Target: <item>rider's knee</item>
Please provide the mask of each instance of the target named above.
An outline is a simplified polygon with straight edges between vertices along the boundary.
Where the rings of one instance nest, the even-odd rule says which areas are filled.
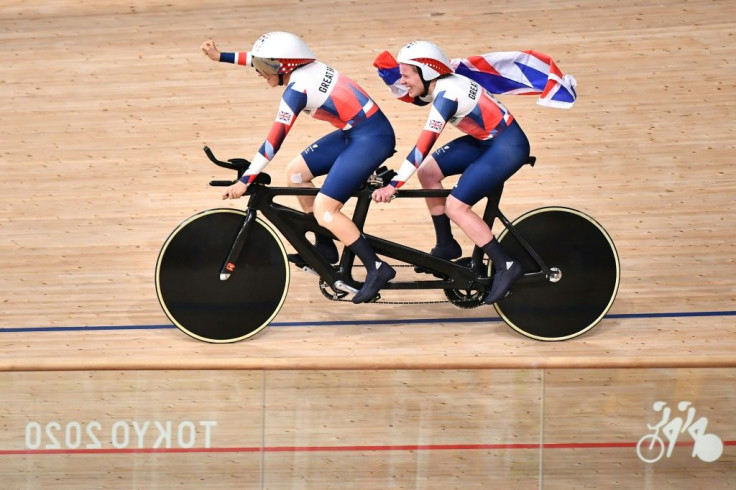
[[[289,172],[287,169],[287,185],[292,186],[297,185],[303,183],[303,180],[300,173],[298,172]]]
[[[430,155],[417,170],[417,176],[420,182],[423,187],[432,187],[442,181],[444,176],[434,160]]]
[[[301,157],[297,157],[287,164],[286,169],[287,184],[290,186],[298,186],[302,184],[311,182],[312,176],[307,167],[304,161]]]
[[[331,206],[322,199],[320,199],[318,194],[317,200],[315,198],[314,206],[313,210],[314,216],[318,223],[322,226],[329,229],[334,220],[338,210]]]
[[[287,178],[287,186],[298,186],[305,183],[310,182],[310,180],[305,178],[305,176],[298,170],[287,168],[286,174]]]
[[[424,171],[421,166],[417,171],[417,177],[419,181],[423,187],[426,187],[426,184],[429,183],[430,178],[429,180],[428,172]]]
[[[450,220],[454,222],[458,220],[457,219],[460,215],[458,211],[456,209],[446,206],[445,209],[445,213]]]
[[[452,196],[448,196],[445,203],[445,212],[450,220],[455,221],[460,218],[467,213],[472,211],[470,206],[457,199]]]
[[[334,223],[335,218],[337,214],[337,211],[326,209],[314,208],[314,216],[319,225],[324,227],[328,229],[331,229]]]
[[[324,227],[330,229],[332,224],[334,220],[334,214],[329,211],[323,211],[319,212],[315,211],[314,215],[319,225]]]

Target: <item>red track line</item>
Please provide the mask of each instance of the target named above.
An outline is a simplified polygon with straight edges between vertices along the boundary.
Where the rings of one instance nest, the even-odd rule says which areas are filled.
[[[295,446],[251,447],[193,448],[138,448],[106,449],[68,449],[26,450],[0,450],[0,456],[17,455],[87,454],[126,454],[149,453],[228,453],[269,452],[331,452],[419,451],[448,450],[494,450],[517,449],[550,449],[633,448],[637,444],[633,442],[603,442],[601,443],[546,443],[542,445],[533,443],[527,444],[458,444],[436,445],[381,445],[349,446]],[[675,446],[693,446],[692,440],[685,442],[678,442]],[[736,441],[723,441],[724,446],[736,446]]]

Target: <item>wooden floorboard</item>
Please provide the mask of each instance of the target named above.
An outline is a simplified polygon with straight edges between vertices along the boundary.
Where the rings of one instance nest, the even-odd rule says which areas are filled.
[[[305,37],[321,58],[356,78],[373,95],[396,127],[398,156],[387,163],[395,168],[414,142],[425,116],[424,111],[393,100],[372,69],[372,58],[384,48],[394,52],[410,37],[434,38],[453,57],[493,51],[533,48],[553,55],[562,69],[578,78],[579,100],[571,111],[541,108],[529,97],[502,97],[529,135],[538,165],[525,168],[507,184],[502,206],[509,217],[543,205],[567,205],[591,214],[612,234],[621,258],[622,284],[610,317],[583,338],[555,346],[523,339],[497,322],[476,323],[476,319],[496,317],[493,309],[460,310],[449,305],[355,306],[328,302],[319,294],[314,277],[294,271],[287,302],[275,322],[327,322],[326,326],[273,328],[239,346],[201,346],[174,330],[3,334],[1,351],[5,366],[28,366],[24,359],[39,357],[62,364],[69,350],[56,348],[60,337],[71,350],[94,350],[116,366],[149,357],[146,343],[237,359],[302,358],[299,347],[317,348],[308,357],[340,358],[340,351],[399,363],[427,357],[591,357],[595,359],[728,355],[734,348],[734,316],[629,319],[618,315],[736,311],[735,214],[731,205],[735,189],[733,117],[736,105],[732,2],[689,1],[666,6],[628,2],[596,3],[583,7],[571,2],[497,2],[470,16],[461,2],[412,2],[394,16],[389,2],[373,6],[327,2],[289,3],[295,17],[284,23],[266,4],[151,2],[10,2],[1,15],[6,63],[0,68],[3,109],[0,132],[3,178],[0,184],[0,292],[3,313],[0,328],[167,325],[156,299],[152,276],[158,250],[170,231],[188,215],[213,207],[242,205],[219,200],[219,191],[206,186],[209,179],[230,177],[206,162],[200,148],[207,143],[222,157],[252,156],[267,133],[279,95],[247,69],[209,62],[198,50],[201,40],[214,37],[222,49],[246,49],[262,31],[287,27]],[[366,230],[421,249],[432,247],[431,223],[420,200],[405,200],[373,209]],[[268,170],[282,185],[285,161],[329,128],[324,123],[302,116]],[[442,300],[442,293],[391,293],[384,295],[393,300]],[[124,357],[106,347],[109,336],[135,347]],[[357,325],[330,327],[329,322],[353,320]],[[411,319],[430,319],[424,325],[401,325]],[[441,138],[452,138],[459,132],[449,127]],[[353,40],[337,34],[353,29]],[[455,230],[467,251],[470,242]],[[360,321],[378,321],[380,326],[362,325]]]
[[[191,487],[206,488],[341,488],[364,481],[366,488],[669,488],[730,488],[734,473],[733,369],[736,365],[736,210],[735,130],[736,102],[735,1],[677,0],[671,2],[504,0],[470,5],[465,1],[355,2],[330,0],[266,2],[130,0],[70,1],[6,0],[0,12],[0,169],[0,383],[6,408],[0,416],[0,477],[11,488],[115,488]],[[611,234],[621,258],[621,287],[608,317],[585,335],[562,343],[526,339],[505,325],[490,306],[466,311],[447,304],[354,305],[327,301],[318,290],[316,277],[294,270],[289,295],[275,323],[249,340],[227,345],[202,343],[173,328],[155,298],[154,271],[158,251],[173,228],[191,214],[215,207],[241,207],[243,202],[224,202],[207,181],[231,177],[207,162],[201,149],[207,143],[220,157],[253,157],[269,130],[280,96],[248,69],[209,62],[198,49],[210,37],[224,50],[247,50],[262,32],[284,29],[302,35],[321,59],[354,78],[374,97],[396,129],[398,154],[387,163],[395,169],[414,144],[426,117],[425,110],[394,101],[371,67],[375,55],[421,37],[436,41],[453,58],[498,51],[534,49],[552,55],[562,70],[578,79],[578,102],[568,111],[538,107],[533,97],[501,97],[530,138],[537,165],[525,168],[507,183],[501,207],[510,218],[540,206],[564,205],[593,215]],[[726,447],[720,462],[710,465],[695,457],[694,442],[684,433],[673,453],[650,465],[635,456],[634,446],[661,417],[652,404],[665,399],[677,414],[677,402],[691,401]],[[422,201],[401,200],[372,209],[366,230],[426,251],[434,245],[430,219]],[[156,439],[115,445],[115,436],[135,435],[133,423],[173,421],[181,429],[214,418],[219,422],[208,448],[198,424],[196,447],[156,447]],[[267,170],[280,185],[289,159],[331,128],[302,115]],[[108,436],[98,452],[66,441],[60,450],[41,435],[95,426],[96,421]],[[383,298],[393,301],[442,301],[442,292],[410,293],[387,291]],[[441,143],[460,134],[448,127]],[[466,252],[471,243],[455,230]]]

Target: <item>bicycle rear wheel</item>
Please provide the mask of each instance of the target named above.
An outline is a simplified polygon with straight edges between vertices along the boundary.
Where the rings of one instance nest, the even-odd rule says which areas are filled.
[[[495,304],[496,311],[508,325],[525,336],[539,340],[556,341],[568,339],[581,335],[597,324],[609,310],[616,296],[620,281],[620,264],[615,245],[606,231],[595,220],[583,213],[573,209],[560,207],[548,207],[529,211],[515,220],[513,225],[549,267],[559,269],[561,275],[558,282],[544,280],[536,282],[517,283],[511,295]],[[525,271],[540,270],[537,264],[507,229],[499,237],[499,241],[510,256],[520,260]]]
[[[229,209],[214,209],[197,214],[187,219],[174,230],[163,245],[156,264],[156,290],[159,301],[166,315],[180,330],[197,339],[217,343],[235,342],[252,336],[268,325],[280,310],[286,298],[290,275],[285,250],[281,241],[269,225],[257,218],[252,224],[234,271],[228,280],[220,281],[220,272],[246,215],[244,211]]]

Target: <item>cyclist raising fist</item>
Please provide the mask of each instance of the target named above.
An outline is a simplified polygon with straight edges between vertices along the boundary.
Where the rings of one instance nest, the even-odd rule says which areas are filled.
[[[395,136],[391,124],[370,96],[352,80],[333,68],[319,61],[304,41],[294,34],[283,32],[270,32],[258,39],[250,52],[220,52],[211,40],[204,42],[200,48],[211,60],[253,67],[270,87],[285,86],[275,120],[267,137],[239,182],[227,188],[222,199],[236,199],[244,195],[247,187],[275,156],[300,113],[304,112],[337,128],[309,146],[287,164],[286,170],[288,186],[313,187],[313,177],[327,175],[317,197],[300,196],[299,201],[303,211],[313,214],[319,224],[328,230],[360,258],[367,269],[366,281],[352,301],[358,303],[370,301],[386,283],[395,277],[395,270],[379,258],[355,225],[341,210],[348,198],[361,187],[378,166],[394,152]],[[315,247],[332,264],[338,260],[337,248],[330,237],[317,234]],[[304,263],[298,254],[291,254],[288,259],[296,264]]]

